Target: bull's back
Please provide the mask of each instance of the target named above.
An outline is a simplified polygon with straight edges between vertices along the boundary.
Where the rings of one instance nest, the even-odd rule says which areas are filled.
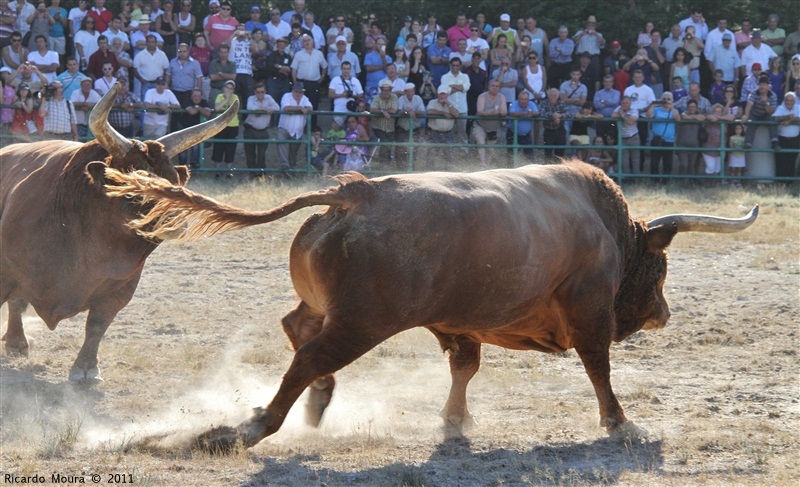
[[[324,308],[332,303],[358,307],[358,296],[373,296],[372,302],[396,308],[392,311],[416,321],[420,319],[436,322],[446,316],[486,322],[502,314],[523,313],[539,300],[548,300],[558,285],[590,259],[586,246],[611,237],[598,220],[581,179],[565,168],[529,168],[511,171],[505,170],[471,174],[426,174],[388,177],[376,180],[374,198],[347,211],[330,210],[309,220],[299,232],[292,251],[292,276],[301,298]]]

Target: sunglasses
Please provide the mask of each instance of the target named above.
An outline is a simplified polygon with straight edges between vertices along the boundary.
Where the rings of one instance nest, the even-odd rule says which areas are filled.
[[[475,28],[474,29],[470,29],[471,32],[479,32],[479,29]]]

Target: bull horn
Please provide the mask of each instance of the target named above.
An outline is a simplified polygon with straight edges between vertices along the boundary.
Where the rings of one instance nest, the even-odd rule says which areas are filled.
[[[759,205],[755,205],[745,217],[734,219],[703,215],[681,214],[669,215],[657,218],[647,223],[648,228],[653,228],[658,226],[676,224],[678,232],[686,232],[690,231],[718,233],[731,233],[741,231],[749,227],[756,220],[759,210]]]
[[[166,157],[170,159],[190,148],[214,136],[224,129],[228,124],[237,114],[239,106],[239,101],[237,98],[225,112],[218,116],[201,124],[184,129],[164,136],[157,140],[164,145]]]
[[[123,157],[129,152],[133,145],[131,141],[117,132],[108,122],[107,118],[116,99],[119,88],[119,83],[115,83],[94,107],[91,112],[89,119],[89,126],[93,135],[104,149],[113,157]]]

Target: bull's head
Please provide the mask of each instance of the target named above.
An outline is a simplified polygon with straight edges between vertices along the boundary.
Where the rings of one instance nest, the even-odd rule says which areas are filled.
[[[663,294],[663,287],[667,273],[667,255],[665,250],[677,233],[690,231],[720,233],[731,233],[747,229],[758,217],[758,204],[746,216],[738,219],[732,219],[701,215],[678,214],[661,217],[648,222],[639,229],[644,233],[640,237],[644,242],[634,250],[635,255],[631,256],[619,290],[615,299],[615,312],[617,325],[614,340],[619,341],[641,329],[656,329],[665,326],[670,316],[669,304]]]
[[[107,165],[121,171],[142,170],[155,174],[177,185],[185,185],[189,175],[186,166],[173,166],[170,160],[182,152],[214,136],[226,127],[233,117],[237,116],[239,101],[237,100],[223,113],[217,117],[204,123],[169,134],[155,140],[140,141],[123,137],[107,122],[108,115],[117,97],[119,84],[115,83],[94,107],[89,120],[89,125],[99,144],[108,152],[109,156],[106,160]],[[89,169],[96,181],[102,181],[102,174],[95,174],[103,171],[104,167],[96,166]]]

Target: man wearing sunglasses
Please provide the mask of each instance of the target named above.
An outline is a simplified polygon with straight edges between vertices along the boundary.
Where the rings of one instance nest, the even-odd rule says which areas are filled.
[[[220,11],[218,14],[211,16],[204,30],[207,42],[212,50],[212,57],[216,58],[216,52],[222,44],[226,43],[236,30],[239,23],[232,15],[232,4],[226,0],[223,0],[220,5]]]

